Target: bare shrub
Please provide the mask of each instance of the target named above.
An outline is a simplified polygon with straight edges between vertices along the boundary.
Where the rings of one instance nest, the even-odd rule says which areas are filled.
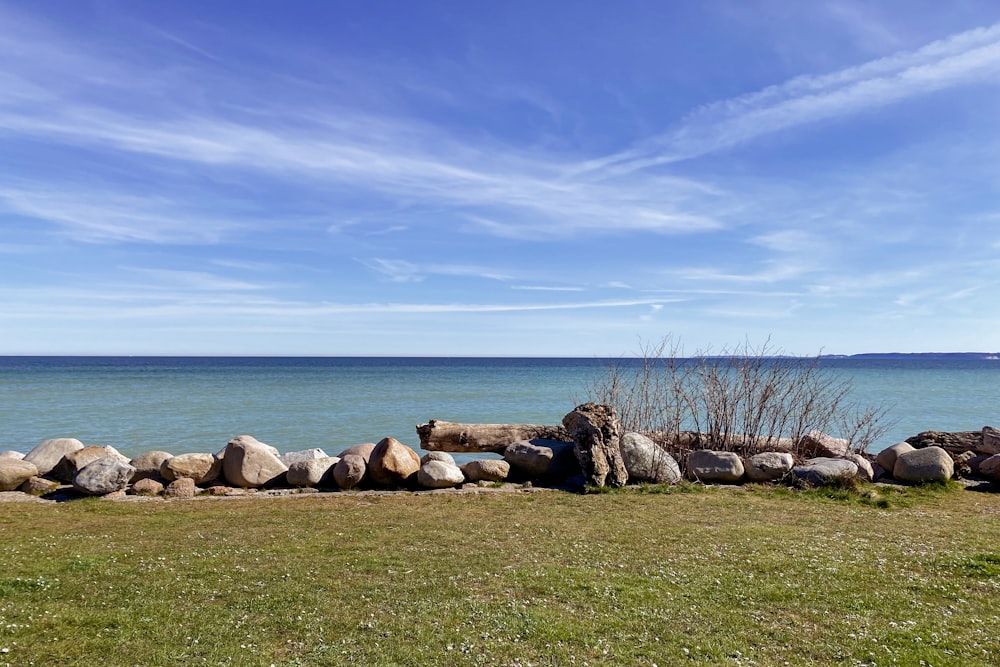
[[[769,450],[797,452],[802,435],[814,429],[849,440],[852,451],[862,451],[888,429],[886,406],[863,407],[852,398],[853,386],[850,380],[820,367],[820,357],[794,357],[784,355],[767,341],[758,347],[747,342],[714,354],[702,352],[684,358],[681,346],[670,336],[655,344],[642,344],[640,357],[615,363],[589,389],[590,400],[615,406],[624,430],[644,433],[676,457],[694,449],[711,449],[749,454]]]

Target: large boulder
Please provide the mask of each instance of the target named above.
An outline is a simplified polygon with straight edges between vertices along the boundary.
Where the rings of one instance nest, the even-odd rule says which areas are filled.
[[[373,450],[368,465],[368,474],[371,481],[378,486],[393,488],[410,485],[414,481],[416,475],[420,468],[420,458],[415,451],[394,438],[388,437],[381,440]]]
[[[982,430],[982,443],[978,450],[979,453],[993,455],[1000,454],[1000,430],[986,425]]]
[[[23,453],[11,450],[8,450],[0,453],[0,460],[8,459],[17,460],[22,460],[26,457]]]
[[[131,490],[132,494],[140,496],[157,496],[162,495],[164,491],[164,487],[163,483],[151,477],[144,477],[132,483]]]
[[[23,483],[19,490],[30,495],[40,496],[55,492],[60,486],[59,482],[44,477],[34,476]]]
[[[647,482],[657,484],[674,484],[680,481],[682,475],[677,461],[666,451],[646,436],[636,433],[625,433],[620,440],[620,450],[630,483]]]
[[[580,468],[574,452],[573,443],[539,439],[512,442],[504,449],[503,458],[511,467],[511,473],[522,479],[535,480],[565,479],[579,474]]]
[[[450,453],[443,451],[430,451],[423,456],[420,460],[421,466],[431,461],[437,461],[446,463],[453,466],[457,466],[454,458]]]
[[[7,459],[0,459],[0,492],[12,491],[16,490],[23,484],[33,477],[38,476],[38,470],[35,464],[25,460]]]
[[[39,475],[45,475],[49,473],[57,466],[64,456],[78,450],[83,449],[84,445],[78,440],[74,438],[57,438],[43,441],[34,447],[24,458],[36,466]]]
[[[279,459],[290,469],[293,463],[310,460],[315,460],[329,458],[329,455],[320,448],[313,448],[311,449],[286,453],[279,456]]]
[[[78,471],[93,461],[103,458],[113,458],[124,463],[130,463],[129,459],[118,452],[113,446],[86,446],[81,449],[70,452],[65,455],[49,474],[55,478],[65,482],[70,482]]]
[[[945,449],[935,446],[931,446],[900,454],[896,459],[892,474],[896,480],[905,482],[916,483],[943,481],[950,479],[954,473],[954,466],[952,458]]]
[[[142,479],[157,479],[161,477],[161,468],[164,462],[173,457],[173,455],[164,451],[155,450],[143,453],[131,460],[130,465],[137,469],[132,481],[134,483]]]
[[[875,471],[870,460],[861,454],[852,454],[847,458],[858,466],[858,477],[864,481],[871,482],[875,480]]]
[[[791,471],[794,465],[792,454],[785,452],[762,452],[753,455],[746,460],[745,467],[745,475],[751,482],[762,483],[778,481],[786,477]]]
[[[339,457],[327,457],[295,461],[289,466],[286,479],[289,486],[304,487],[317,487],[333,483],[332,476],[332,469],[340,460]]]
[[[355,454],[347,453],[340,457],[338,462],[333,466],[332,471],[333,478],[337,486],[342,489],[347,490],[355,488],[361,485],[365,478],[367,473],[367,462],[361,455]]]
[[[978,473],[991,479],[1000,481],[1000,454],[995,454],[978,463]]]
[[[799,451],[803,456],[825,458],[844,458],[850,453],[850,441],[834,437],[817,430],[812,430],[802,436],[799,442]]]
[[[797,480],[809,484],[818,486],[832,483],[842,480],[856,478],[859,470],[856,463],[847,459],[826,457],[819,457],[807,460],[804,464],[793,467],[792,473]]]
[[[615,487],[624,486],[628,480],[628,474],[620,450],[621,426],[613,407],[605,404],[587,403],[577,407],[563,418],[562,424],[574,444],[574,452],[588,484],[598,487],[610,486]]]
[[[223,475],[230,485],[242,488],[257,488],[278,483],[283,480],[288,468],[279,458],[274,448],[260,442],[248,435],[241,435],[229,441],[224,451],[223,464]]]
[[[165,459],[161,466],[160,475],[165,481],[170,482],[184,478],[190,478],[197,484],[204,484],[215,480],[219,477],[224,463],[214,455],[209,453],[185,453]]]
[[[886,471],[891,475],[895,465],[898,456],[903,453],[916,450],[909,442],[903,441],[894,444],[882,450],[876,457],[876,464]]]
[[[170,482],[163,491],[163,496],[167,498],[189,499],[195,497],[197,490],[194,480],[192,478],[182,477]]]
[[[433,489],[455,487],[466,481],[463,472],[455,465],[439,460],[430,460],[421,465],[417,474],[417,480],[419,485],[424,488]]]
[[[460,468],[466,478],[470,482],[478,482],[482,481],[491,482],[501,482],[506,480],[510,473],[511,466],[506,460],[490,459],[479,459],[463,464]]]
[[[131,465],[112,457],[104,457],[93,461],[77,471],[72,481],[74,488],[83,493],[90,495],[105,495],[119,491],[123,491],[128,485],[135,471]]]
[[[689,453],[687,460],[687,471],[689,478],[697,481],[713,483],[732,483],[740,481],[744,474],[745,469],[741,459],[737,454],[730,452],[707,450],[697,450]]]
[[[371,455],[376,446],[376,443],[364,443],[352,446],[345,449],[337,456],[342,459],[348,455],[357,455],[364,459],[366,465],[370,461]]]

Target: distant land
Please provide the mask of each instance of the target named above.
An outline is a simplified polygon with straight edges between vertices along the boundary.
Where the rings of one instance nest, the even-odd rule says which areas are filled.
[[[833,359],[888,360],[899,359],[952,360],[1000,360],[1000,353],[973,352],[945,353],[927,352],[929,353],[865,353],[849,355],[823,354],[820,358]]]

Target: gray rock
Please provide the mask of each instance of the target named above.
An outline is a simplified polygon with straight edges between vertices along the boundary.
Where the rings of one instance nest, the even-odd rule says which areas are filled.
[[[856,463],[847,459],[827,457],[817,457],[806,461],[803,465],[793,467],[792,474],[800,481],[813,485],[825,485],[844,479],[850,479],[858,476],[858,467]]]
[[[979,453],[993,455],[1000,454],[1000,430],[986,425],[982,430],[982,444],[977,450]]]
[[[507,446],[502,457],[511,466],[511,473],[525,479],[535,480],[564,479],[580,473],[580,469],[574,451],[573,443],[539,439],[514,442]]]
[[[329,455],[320,448],[312,448],[312,449],[287,453],[279,456],[279,460],[291,469],[292,464],[301,461],[315,460],[329,458]]]
[[[361,455],[357,454],[345,453],[333,467],[332,472],[334,480],[338,487],[345,490],[353,489],[361,485],[366,476],[367,470],[367,462]]]
[[[231,440],[226,447],[223,460],[223,475],[230,485],[242,488],[258,488],[280,482],[284,477],[288,468],[279,458],[274,448],[259,442],[250,435],[241,435]]]
[[[850,443],[847,439],[836,438],[817,430],[812,430],[801,437],[799,444],[799,451],[805,456],[828,458],[844,458],[850,453]]]
[[[34,447],[24,458],[36,466],[39,475],[46,475],[52,471],[65,455],[84,448],[80,441],[74,438],[57,438],[43,441]]]
[[[65,482],[71,482],[77,471],[94,461],[103,458],[113,458],[124,463],[129,463],[129,459],[121,454],[114,448],[110,446],[86,446],[81,449],[66,454],[49,474],[55,478]]]
[[[173,498],[186,499],[196,497],[197,489],[193,478],[183,477],[170,482],[163,491],[164,498]]]
[[[744,474],[745,468],[739,456],[735,453],[709,450],[697,450],[689,453],[687,461],[688,476],[693,480],[712,483],[716,482],[731,483],[740,481]]]
[[[161,465],[160,476],[168,482],[183,478],[191,478],[195,484],[203,484],[216,480],[220,475],[223,465],[223,461],[218,459],[215,455],[208,453],[185,453],[165,459]]]
[[[670,454],[646,436],[636,433],[625,433],[620,440],[620,450],[630,483],[647,482],[657,484],[674,484],[680,481],[682,476],[678,463]]]
[[[332,477],[332,469],[341,459],[337,457],[326,457],[293,462],[289,467],[287,474],[287,482],[290,486],[305,487],[316,487],[330,483],[334,483]]]
[[[574,452],[588,484],[598,487],[610,486],[615,487],[624,486],[628,480],[628,474],[620,450],[621,426],[614,409],[609,405],[593,403],[586,403],[577,407],[563,418],[562,424],[574,444]]]
[[[417,480],[420,487],[431,489],[455,487],[465,482],[465,476],[457,466],[440,460],[431,460],[421,465],[417,473]]]
[[[132,483],[131,490],[134,495],[143,496],[158,496],[164,493],[164,485],[156,479],[150,477],[146,477]]]
[[[430,461],[440,461],[455,466],[457,465],[453,457],[450,453],[443,451],[432,451],[425,454],[420,460],[421,465],[422,465]]]
[[[1000,454],[995,454],[978,463],[978,470],[979,474],[992,479],[1000,481]]]
[[[792,454],[785,452],[762,452],[748,458],[745,465],[745,473],[747,478],[753,482],[761,483],[778,481],[785,478],[791,471],[794,465]]]
[[[72,484],[78,491],[90,495],[105,495],[123,490],[127,487],[135,471],[132,466],[113,457],[104,457],[93,461],[82,468],[73,477]]]
[[[875,470],[868,458],[860,454],[853,454],[847,458],[858,466],[858,477],[866,481],[871,482],[875,480]]]
[[[415,481],[415,477],[420,468],[420,458],[415,451],[394,438],[388,437],[380,441],[372,452],[368,465],[368,475],[372,483],[382,487],[395,488],[409,485]]]
[[[132,481],[134,483],[140,480],[149,478],[156,479],[161,477],[161,468],[164,462],[174,456],[166,451],[156,451],[146,452],[131,460],[130,465],[137,469]]]
[[[367,465],[376,446],[376,443],[363,443],[346,448],[337,456],[342,459],[347,455],[357,455],[362,457]]]
[[[26,460],[6,459],[0,459],[0,492],[15,491],[30,479],[38,475],[38,469],[34,464]]]
[[[469,462],[459,467],[468,481],[473,482],[487,481],[488,482],[499,482],[506,481],[510,473],[510,465],[506,460],[490,459],[482,459]]]
[[[903,453],[898,455],[893,469],[893,476],[896,480],[905,482],[918,483],[949,480],[954,474],[954,465],[951,457],[945,449],[935,446],[925,448]]]
[[[23,453],[11,450],[0,453],[0,460],[8,459],[17,460],[22,460],[26,457]]]
[[[894,468],[897,457],[904,452],[914,451],[914,447],[909,442],[903,441],[892,445],[882,450],[876,457],[876,463],[891,475]]]

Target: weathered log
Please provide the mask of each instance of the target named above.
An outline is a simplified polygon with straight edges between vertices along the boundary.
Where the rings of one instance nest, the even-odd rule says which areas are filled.
[[[422,449],[429,451],[468,452],[489,452],[502,453],[507,446],[514,441],[540,439],[562,441],[571,441],[565,429],[561,426],[525,424],[465,424],[431,419],[428,423],[416,427]]]

